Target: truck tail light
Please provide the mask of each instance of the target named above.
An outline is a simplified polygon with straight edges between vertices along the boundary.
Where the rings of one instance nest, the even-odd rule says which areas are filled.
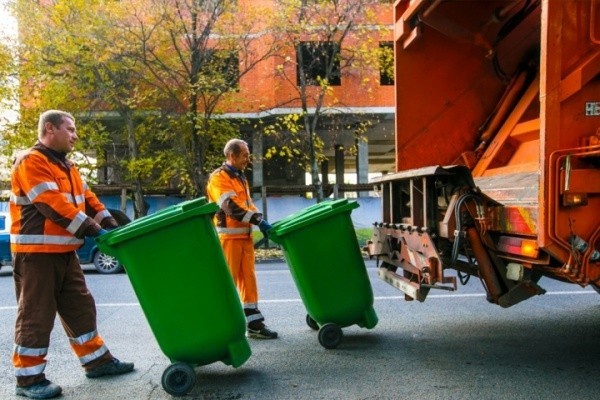
[[[521,254],[525,256],[533,258],[537,258],[539,253],[539,248],[536,241],[535,240],[523,239],[521,243]]]
[[[498,247],[499,250],[509,254],[525,256],[531,258],[537,258],[539,254],[539,248],[536,240],[522,238],[516,237],[504,236],[499,237]]]

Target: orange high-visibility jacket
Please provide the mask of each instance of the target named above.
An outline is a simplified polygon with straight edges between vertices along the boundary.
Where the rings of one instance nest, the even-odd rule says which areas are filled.
[[[73,251],[82,246],[84,236],[95,236],[100,229],[99,224],[106,227],[117,226],[116,222],[98,199],[83,181],[74,163],[61,158],[59,154],[38,143],[17,159],[13,168],[11,183],[12,185],[9,204],[11,219],[11,252],[59,253]]]
[[[252,229],[252,224],[257,225],[262,219],[262,213],[258,212],[251,198],[249,186],[242,172],[236,170],[225,163],[213,172],[210,177],[207,186],[207,196],[209,200],[217,203],[220,208],[216,213],[214,219],[217,231],[220,237],[231,238],[247,238],[251,235]]]

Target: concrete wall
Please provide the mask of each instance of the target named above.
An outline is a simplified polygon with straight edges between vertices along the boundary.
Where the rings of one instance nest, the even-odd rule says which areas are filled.
[[[283,196],[281,197],[267,197],[267,218],[272,223],[313,204],[317,201],[297,196]],[[351,217],[355,228],[370,228],[374,222],[381,220],[381,199],[374,197],[363,197],[351,200],[359,202],[360,207],[352,211]],[[181,197],[158,196],[148,196],[146,199],[150,206],[149,213],[153,213],[171,205],[176,204],[182,201]],[[109,208],[120,209],[121,205],[121,201],[120,196],[100,196],[100,200]],[[133,219],[133,208],[131,200],[128,200],[126,206],[126,214]],[[8,202],[0,202],[0,211],[8,211]],[[261,199],[254,200],[258,208],[262,209]]]
[[[291,214],[316,203],[315,199],[308,199],[301,197],[285,196],[287,197],[269,197],[267,200],[267,217],[270,222],[275,222]],[[352,211],[351,216],[355,228],[370,228],[375,221],[380,221],[382,212],[381,209],[381,199],[374,197],[363,197],[350,200],[358,202],[360,206]],[[256,204],[259,209],[263,208],[259,200]]]

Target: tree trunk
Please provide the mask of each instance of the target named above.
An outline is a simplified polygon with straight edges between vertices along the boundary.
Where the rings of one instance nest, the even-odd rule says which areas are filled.
[[[137,176],[133,178],[133,188],[132,192],[134,213],[134,219],[141,217],[146,215],[148,210],[147,204],[144,199],[143,192],[143,186],[141,181]],[[132,112],[130,109],[122,112],[123,117],[125,120],[127,131],[128,148],[131,160],[136,160],[138,157],[138,150],[135,135],[135,129]]]

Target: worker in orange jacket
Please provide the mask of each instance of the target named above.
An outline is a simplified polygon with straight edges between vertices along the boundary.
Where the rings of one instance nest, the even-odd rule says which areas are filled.
[[[264,317],[258,308],[258,293],[255,269],[255,261],[254,244],[252,236],[253,225],[257,225],[266,238],[271,225],[264,218],[252,202],[249,186],[243,172],[250,161],[250,152],[246,142],[239,139],[232,139],[225,145],[224,152],[226,161],[211,174],[207,186],[207,195],[209,200],[217,203],[220,208],[215,215],[214,220],[221,244],[234,281],[242,301],[247,325],[247,336],[252,338],[273,339],[278,337],[277,333],[267,328],[264,322]]]
[[[45,378],[46,357],[55,318],[58,313],[73,350],[89,378],[126,373],[133,370],[133,364],[121,362],[112,356],[97,330],[95,302],[87,287],[76,251],[83,243],[85,236],[97,236],[118,225],[116,221],[83,181],[75,165],[66,158],[77,139],[75,120],[72,115],[63,111],[49,110],[40,115],[38,129],[38,143],[17,158],[13,167],[9,205],[11,218],[11,250],[13,254],[13,274],[18,305],[12,360],[17,381],[16,394],[32,398],[51,398],[60,395],[62,388]]]

